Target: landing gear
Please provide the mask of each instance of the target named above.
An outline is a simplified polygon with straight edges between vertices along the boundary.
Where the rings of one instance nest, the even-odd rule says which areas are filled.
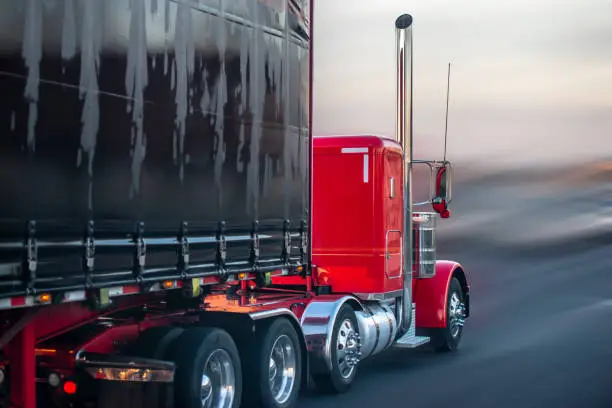
[[[317,388],[326,393],[342,393],[348,391],[357,374],[357,367],[360,357],[360,344],[359,329],[354,310],[350,305],[344,304],[341,308],[336,319],[333,330],[331,340],[331,357],[332,369],[327,373],[314,375],[314,378]]]
[[[287,319],[282,317],[265,323],[252,346],[247,348],[243,354],[243,360],[245,375],[245,393],[247,397],[246,405],[269,408],[282,408],[292,406],[298,397],[302,379],[302,353],[297,331]]]
[[[461,340],[465,315],[465,298],[462,287],[457,278],[453,277],[450,282],[447,301],[447,323],[445,328],[433,330],[431,333],[431,344],[436,351],[443,352],[453,351],[457,349]]]

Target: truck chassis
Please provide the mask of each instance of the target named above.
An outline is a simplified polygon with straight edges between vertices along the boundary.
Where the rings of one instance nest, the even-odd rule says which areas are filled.
[[[254,282],[246,277],[237,284],[201,286],[200,280],[161,282],[164,287],[177,287],[156,293],[116,295],[106,306],[93,307],[82,302],[24,310],[19,319],[11,323],[2,335],[0,346],[9,345],[6,360],[0,360],[2,388],[10,397],[10,407],[79,406],[105,406],[119,402],[158,406],[240,406],[240,400],[261,406],[289,406],[296,400],[300,387],[312,380],[324,392],[346,392],[356,375],[359,361],[392,347],[415,348],[434,340],[433,346],[439,350],[452,350],[461,337],[463,321],[469,314],[469,288],[459,264],[439,262],[439,274],[451,278],[446,309],[448,325],[437,332],[420,331],[413,322],[409,332],[397,340],[398,326],[394,309],[396,298],[385,302],[361,300],[355,296],[339,294],[321,294],[278,287],[256,288]],[[194,395],[193,381],[201,381],[201,395]],[[414,304],[412,318],[416,321]]]

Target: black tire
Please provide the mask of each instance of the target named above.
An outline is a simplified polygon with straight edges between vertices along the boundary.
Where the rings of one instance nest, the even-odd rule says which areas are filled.
[[[351,324],[357,334],[359,334],[359,328],[355,312],[349,304],[344,304],[341,308],[334,324],[331,339],[331,349],[332,371],[322,374],[314,374],[313,377],[316,386],[319,391],[330,394],[338,394],[347,392],[350,388],[357,374],[358,368],[358,364],[354,366],[349,376],[343,376],[341,372],[340,363],[338,357],[338,348],[337,343],[343,323],[348,320]]]
[[[447,320],[445,328],[435,329],[430,332],[431,340],[431,344],[435,351],[440,352],[449,352],[457,350],[461,340],[463,331],[463,327],[459,326],[455,334],[453,330],[453,325],[451,317],[451,300],[454,295],[458,297],[462,305],[465,305],[465,297],[461,285],[456,277],[454,277],[450,280],[446,309]]]
[[[302,381],[302,347],[296,330],[287,318],[279,317],[270,322],[266,322],[260,327],[253,343],[243,348],[243,363],[245,375],[244,381],[245,387],[245,406],[251,407],[274,408],[284,408],[292,406],[298,398]],[[269,379],[271,355],[275,344],[280,338],[292,346],[295,366],[293,383],[287,396],[283,401],[276,400],[271,389]]]
[[[234,398],[231,407],[235,408],[240,407],[242,391],[242,372],[239,354],[232,337],[225,331],[215,328],[194,327],[186,330],[172,345],[169,355],[176,364],[176,368],[174,386],[175,406],[183,408],[202,408],[201,393],[202,376],[204,372],[205,366],[212,354],[226,356],[233,367],[234,375]]]
[[[162,359],[166,358],[170,346],[184,331],[184,329],[180,327],[166,326],[159,326],[150,328],[141,333],[137,340],[122,354],[138,357],[157,359]]]

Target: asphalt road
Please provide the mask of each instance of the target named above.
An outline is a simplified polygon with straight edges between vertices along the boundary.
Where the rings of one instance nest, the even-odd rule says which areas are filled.
[[[608,240],[589,250],[571,251],[549,249],[538,256],[497,250],[498,246],[476,246],[469,244],[440,245],[440,255],[460,261],[468,271],[472,286],[472,315],[466,323],[462,346],[456,353],[442,355],[426,350],[391,350],[361,364],[360,371],[351,391],[341,396],[323,396],[311,391],[304,392],[298,408],[350,407],[354,408],[419,407],[522,408],[612,408],[612,240]]]

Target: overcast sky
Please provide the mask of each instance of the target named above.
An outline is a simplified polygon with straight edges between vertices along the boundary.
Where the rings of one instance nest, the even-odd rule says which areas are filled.
[[[452,160],[493,160],[521,165],[527,163],[592,159],[604,156],[612,157],[612,0],[411,0],[321,0],[315,3],[315,103],[314,134],[332,134],[373,133],[393,136],[394,131],[395,71],[394,19],[403,12],[412,13],[414,20],[414,123],[417,152],[441,157],[443,150],[444,117],[447,63],[452,61],[448,156]]]

